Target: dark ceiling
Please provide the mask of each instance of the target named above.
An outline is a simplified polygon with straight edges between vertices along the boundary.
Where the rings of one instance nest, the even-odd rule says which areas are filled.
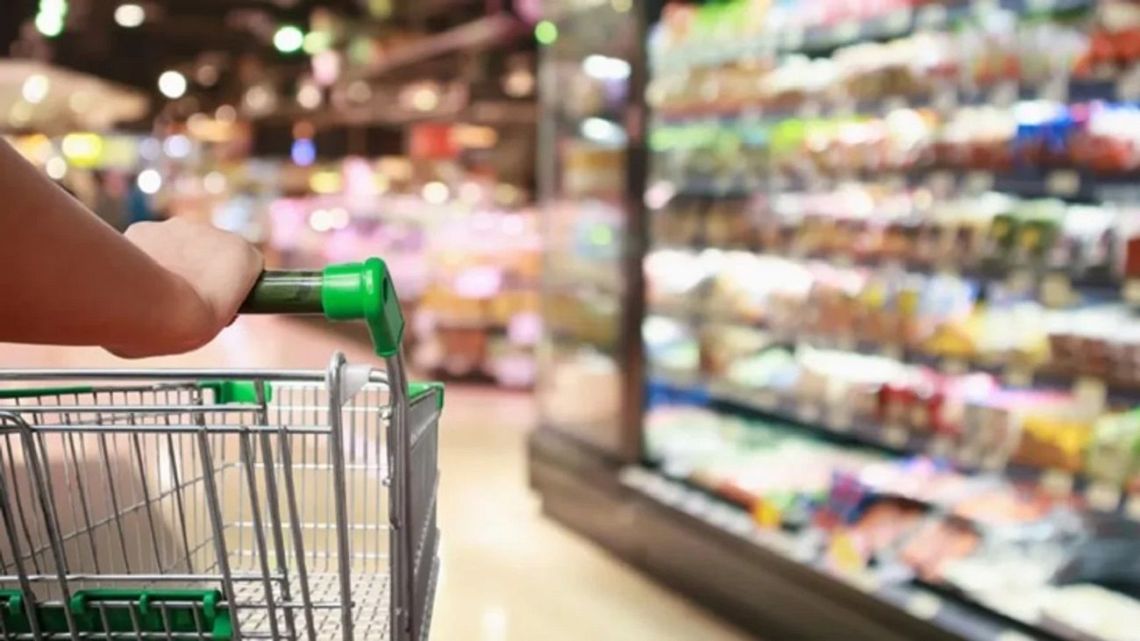
[[[0,55],[8,53],[22,57],[32,57],[93,74],[154,93],[156,79],[165,69],[178,69],[193,79],[194,69],[207,59],[221,72],[218,81],[210,86],[198,86],[194,89],[205,102],[233,101],[233,96],[257,77],[297,78],[305,72],[309,58],[303,54],[283,55],[272,47],[272,32],[281,24],[308,25],[311,13],[319,7],[345,18],[351,32],[380,39],[393,36],[438,34],[509,9],[510,2],[499,0],[387,0],[391,11],[380,17],[369,13],[368,7],[386,4],[377,0],[132,0],[147,8],[147,21],[138,29],[125,29],[115,24],[114,11],[124,0],[69,0],[70,10],[64,34],[46,41],[38,37],[31,24],[38,0],[0,0]],[[471,66],[471,51],[462,50],[431,56],[423,61],[383,71],[385,78],[373,77],[370,81],[431,77],[447,81]],[[503,56],[513,51],[533,49],[533,39],[516,35],[509,42],[495,43],[491,57]]]

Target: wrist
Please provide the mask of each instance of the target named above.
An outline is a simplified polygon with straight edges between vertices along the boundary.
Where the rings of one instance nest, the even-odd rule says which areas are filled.
[[[165,335],[166,345],[159,348],[166,352],[184,352],[199,348],[211,340],[222,325],[218,320],[216,312],[208,301],[185,279],[171,272],[172,284],[168,290],[171,294],[169,307],[170,313],[164,315]]]
[[[124,323],[122,327],[131,329],[129,334],[119,337],[104,347],[117,355],[130,358],[138,358],[166,354],[184,353],[199,348],[210,340],[215,332],[215,316],[210,306],[183,277],[162,268],[162,276],[152,300],[149,313],[132,323]]]

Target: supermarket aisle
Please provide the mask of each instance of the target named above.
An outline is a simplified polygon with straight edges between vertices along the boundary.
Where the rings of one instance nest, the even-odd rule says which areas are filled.
[[[536,503],[525,486],[524,437],[535,416],[528,396],[461,387],[449,389],[442,438],[441,520],[444,531],[444,569],[437,604],[433,638],[437,641],[626,641],[743,641],[747,638],[619,564],[589,544],[539,516]],[[109,367],[122,366],[323,367],[330,353],[341,347],[352,361],[370,358],[366,346],[346,346],[330,332],[300,322],[269,318],[242,319],[206,348],[187,356],[126,363],[96,349],[0,345],[0,367]]]

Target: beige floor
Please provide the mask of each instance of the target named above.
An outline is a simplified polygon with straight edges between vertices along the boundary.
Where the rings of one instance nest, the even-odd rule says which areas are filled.
[[[539,516],[536,502],[525,486],[524,438],[536,417],[529,396],[469,387],[449,389],[443,427],[441,518],[444,531],[444,568],[437,600],[433,639],[437,641],[581,641],[620,640],[653,641],[743,641],[748,638],[631,571],[587,543]],[[152,366],[292,367],[321,368],[334,349],[342,348],[352,361],[369,358],[366,347],[348,346],[321,329],[281,319],[252,318],[239,321],[208,347],[191,355],[128,364]],[[97,349],[0,345],[0,368],[127,366]]]

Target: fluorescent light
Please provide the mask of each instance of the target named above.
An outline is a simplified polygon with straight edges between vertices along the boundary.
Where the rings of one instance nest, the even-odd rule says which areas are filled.
[[[631,71],[631,66],[629,62],[621,59],[597,54],[593,54],[583,59],[582,68],[587,75],[600,80],[623,80],[629,78]]]
[[[298,51],[303,47],[305,39],[305,35],[299,27],[292,25],[286,25],[279,28],[274,35],[273,43],[277,50],[282,53],[294,53]]]
[[[369,101],[372,97],[372,91],[367,81],[361,80],[356,80],[349,85],[347,89],[347,96],[349,100],[355,103],[363,103]]]
[[[34,23],[37,30],[43,35],[47,37],[52,38],[59,36],[62,32],[64,28],[64,14],[42,11],[35,16]]]
[[[326,51],[330,49],[332,45],[332,37],[330,33],[325,31],[313,31],[303,36],[303,48],[305,52],[310,55],[315,55]]]
[[[433,87],[423,87],[415,90],[412,94],[411,101],[412,105],[416,110],[426,112],[434,110],[439,106],[440,98],[438,93]]]
[[[319,87],[310,82],[305,82],[298,90],[296,98],[299,105],[304,108],[310,110],[318,109],[323,101],[323,96]]]
[[[97,163],[102,156],[105,141],[97,134],[91,133],[73,133],[65,136],[61,142],[61,151],[68,160],[79,166],[92,166]]]
[[[61,180],[66,176],[68,169],[67,163],[64,159],[57,156],[54,156],[45,163],[45,170],[48,176],[56,181]]]
[[[556,25],[552,22],[548,20],[543,20],[536,25],[534,33],[537,41],[543,45],[551,45],[556,41],[559,35],[559,31]]]
[[[220,105],[215,112],[215,119],[224,123],[232,123],[236,121],[237,113],[235,108],[230,105]]]
[[[163,146],[164,151],[169,158],[180,159],[186,158],[191,154],[193,146],[189,138],[185,135],[177,134],[169,137],[164,141]]]
[[[316,172],[310,176],[309,182],[309,186],[312,191],[319,194],[326,195],[338,193],[343,189],[343,179],[339,172],[328,170]]]
[[[34,74],[27,77],[22,86],[22,96],[24,100],[33,105],[42,103],[49,93],[51,86],[50,80],[45,75],[39,74]]]
[[[625,144],[627,138],[624,129],[611,121],[600,118],[595,117],[584,120],[580,126],[581,135],[591,141],[610,145],[618,145]]]
[[[145,22],[146,16],[144,8],[138,4],[130,3],[126,3],[117,7],[114,13],[115,22],[120,26],[126,28],[136,28],[140,26]]]
[[[315,144],[311,139],[301,138],[293,142],[290,155],[293,162],[299,166],[310,166],[315,162],[317,154]]]
[[[434,205],[440,205],[446,202],[450,197],[450,191],[444,183],[436,181],[425,184],[422,190],[422,196],[425,201]]]
[[[163,181],[161,176],[157,170],[153,169],[147,169],[140,173],[137,179],[137,185],[142,192],[149,195],[156,194],[162,187]]]
[[[169,70],[162,73],[158,80],[158,86],[161,93],[166,97],[170,99],[177,99],[185,95],[187,88],[187,80],[184,75],[176,71]]]

